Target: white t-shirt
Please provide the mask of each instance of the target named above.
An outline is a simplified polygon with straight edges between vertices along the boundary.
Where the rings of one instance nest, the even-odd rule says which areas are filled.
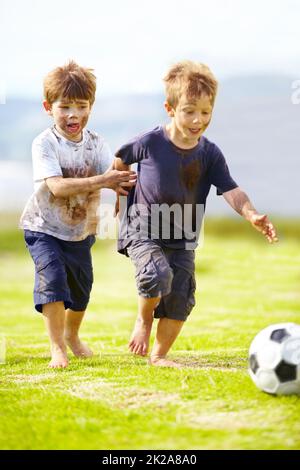
[[[32,152],[34,187],[34,192],[27,203],[20,220],[20,228],[45,233],[66,241],[79,241],[85,239],[88,235],[96,234],[98,222],[97,210],[100,203],[100,191],[82,193],[64,198],[54,197],[44,180],[49,177],[58,176],[77,178],[88,177],[104,173],[112,163],[113,157],[109,146],[97,133],[84,129],[82,141],[76,143],[68,140],[58,133],[56,129],[52,127],[47,129],[34,139],[32,146]]]

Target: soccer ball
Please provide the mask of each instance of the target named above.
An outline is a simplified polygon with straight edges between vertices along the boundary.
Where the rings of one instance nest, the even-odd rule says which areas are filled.
[[[300,394],[300,325],[293,323],[281,323],[268,326],[259,332],[252,341],[249,351],[249,373],[257,387],[265,392],[272,394],[281,395]]]

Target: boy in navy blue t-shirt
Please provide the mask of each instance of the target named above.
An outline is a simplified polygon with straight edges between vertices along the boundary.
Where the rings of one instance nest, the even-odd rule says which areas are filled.
[[[210,123],[217,87],[217,81],[207,66],[189,61],[184,61],[173,66],[165,76],[166,92],[165,108],[171,120],[166,126],[160,126],[135,138],[120,148],[116,154],[115,169],[128,170],[131,164],[138,163],[138,178],[136,186],[130,190],[125,210],[120,210],[120,230],[118,248],[120,252],[130,256],[136,268],[136,277],[139,300],[138,317],[128,346],[132,352],[143,356],[147,354],[153,318],[159,318],[155,341],[149,360],[151,364],[159,366],[180,367],[177,363],[166,358],[167,354],[178,335],[187,317],[194,306],[195,278],[194,249],[196,248],[206,201],[211,185],[215,185],[218,194],[222,194],[227,202],[259,231],[263,233],[270,243],[277,241],[275,229],[266,215],[259,215],[246,195],[232,178],[223,155],[219,148],[202,135]]]

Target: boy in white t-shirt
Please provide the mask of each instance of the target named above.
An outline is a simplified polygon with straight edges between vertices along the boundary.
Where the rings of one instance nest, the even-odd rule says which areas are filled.
[[[77,357],[90,357],[92,353],[88,346],[80,341],[78,333],[88,303],[93,281],[93,274],[90,249],[94,242],[98,224],[97,211],[100,201],[100,188],[110,188],[120,194],[127,195],[127,190],[134,185],[136,177],[135,172],[112,170],[113,157],[108,145],[97,133],[85,129],[95,99],[96,79],[91,69],[83,68],[72,61],[65,66],[56,68],[47,75],[44,81],[44,108],[54,121],[53,127],[47,129],[33,140],[32,153],[35,190],[27,203],[20,220],[20,227],[24,229],[26,246],[29,250],[35,264],[35,276],[34,301],[36,310],[43,314],[51,345],[51,357],[50,367],[67,367],[68,363],[66,346],[68,345]]]

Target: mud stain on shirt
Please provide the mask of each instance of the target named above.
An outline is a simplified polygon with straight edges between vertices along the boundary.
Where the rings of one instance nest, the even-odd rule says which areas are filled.
[[[87,192],[65,198],[56,197],[51,194],[49,199],[49,203],[54,205],[59,208],[61,220],[67,225],[75,226],[87,219],[87,224],[95,230],[98,220],[95,216],[95,212],[100,202],[100,192],[98,191],[91,193]],[[70,168],[62,167],[62,173],[64,178],[82,178],[94,176],[97,174],[96,169],[91,165],[88,164],[80,167],[68,167]],[[93,214],[92,220],[89,220],[89,214]]]
[[[181,165],[180,172],[180,177],[183,183],[188,190],[193,190],[198,182],[199,182],[201,171],[200,163],[199,160],[194,160],[189,163],[186,164],[182,163]]]

